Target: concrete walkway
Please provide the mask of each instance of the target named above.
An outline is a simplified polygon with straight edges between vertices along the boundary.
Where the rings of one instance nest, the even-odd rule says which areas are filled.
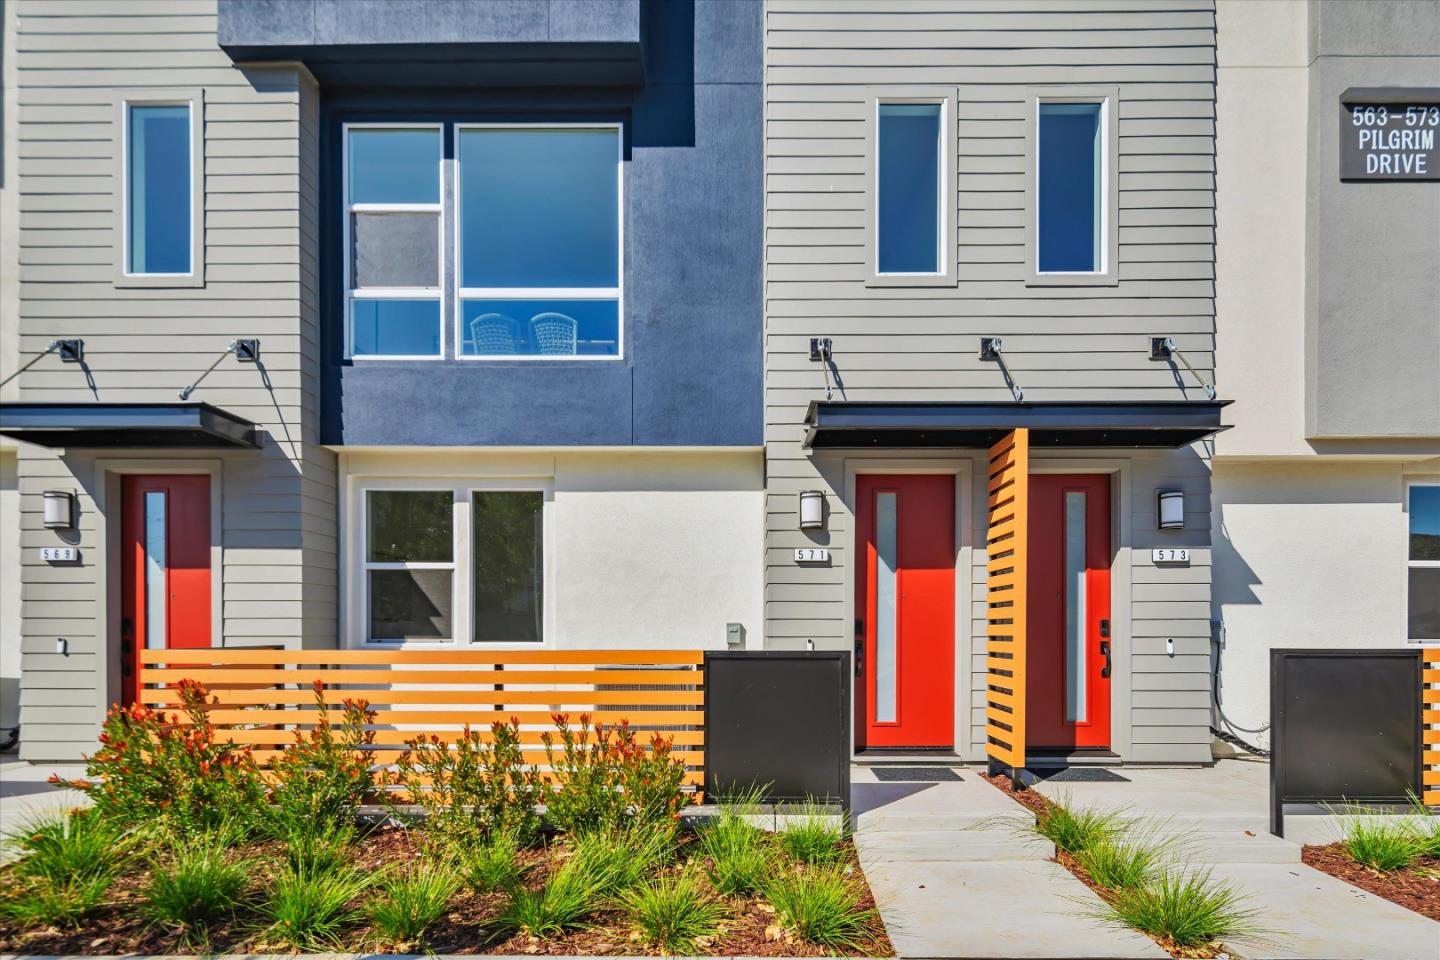
[[[1268,833],[1268,766],[1262,762],[1226,759],[1211,768],[1187,769],[1122,768],[1116,772],[1129,782],[1039,782],[1035,787],[1041,794],[1074,807],[1097,807],[1162,818],[1191,838],[1189,860],[1247,893],[1272,933],[1263,941],[1227,943],[1233,956],[1261,960],[1326,957],[1330,960],[1437,960],[1440,956],[1440,924],[1307,866],[1301,862],[1301,843],[1328,843],[1339,838],[1339,827],[1331,817],[1286,817],[1287,840]]]
[[[1087,888],[1050,858],[1055,853],[1049,844],[1029,842],[998,820],[1019,821],[1029,813],[970,770],[959,771],[960,780],[937,783],[881,783],[870,768],[855,768],[852,787],[858,852],[892,941],[900,958],[1165,958],[1169,955],[1143,935],[1101,924],[1085,915],[1102,904]]]
[[[47,782],[50,775],[57,772],[63,777],[71,779],[83,776],[84,768],[80,766],[54,765],[36,766],[18,760],[12,755],[0,755],[0,837],[8,836],[32,818],[45,812],[69,809],[89,803],[81,792],[70,789],[58,789]],[[4,851],[0,849],[0,857],[4,857]]]

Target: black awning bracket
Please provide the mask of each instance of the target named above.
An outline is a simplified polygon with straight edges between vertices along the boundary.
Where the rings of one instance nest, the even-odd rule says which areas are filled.
[[[988,448],[1016,427],[1029,428],[1032,448],[1179,448],[1203,440],[1227,428],[1221,421],[1221,412],[1229,400],[1160,400],[1152,401],[951,401],[812,401],[805,416],[804,448]]]
[[[1214,384],[1205,380],[1195,369],[1181,351],[1177,347],[1173,338],[1169,336],[1160,337],[1155,335],[1151,340],[1150,360],[1165,361],[1173,363],[1172,357],[1178,358],[1185,367],[1201,386],[1205,393],[1208,400],[1215,400],[1217,395]]]
[[[83,403],[23,402],[0,404],[0,435],[48,447],[83,449],[153,448],[224,448],[257,449],[261,446],[255,423],[204,402],[138,403]]]
[[[1024,398],[1024,391],[1014,379],[1003,356],[1003,340],[999,337],[980,337],[979,360],[993,362],[998,364],[1007,386],[1016,402],[1022,402]]]
[[[192,382],[179,391],[179,400],[187,401],[202,381],[228,356],[234,354],[238,362],[259,363],[260,341],[254,338],[238,338],[231,341],[223,352]]]

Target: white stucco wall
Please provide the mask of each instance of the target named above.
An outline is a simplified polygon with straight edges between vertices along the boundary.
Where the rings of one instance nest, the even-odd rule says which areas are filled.
[[[1406,596],[1404,474],[1399,463],[1278,462],[1216,464],[1213,476],[1214,569],[1213,604],[1222,628],[1220,697],[1228,719],[1242,727],[1259,728],[1268,719],[1269,649],[1277,647],[1396,647],[1406,643]]]
[[[727,451],[507,452],[405,450],[343,453],[341,481],[346,503],[342,553],[350,559],[342,576],[343,636],[353,645],[358,637],[356,512],[366,477],[469,481],[505,480],[542,483],[553,492],[545,511],[546,541],[547,645],[575,648],[664,647],[725,648],[727,622],[742,623],[749,648],[762,647],[764,529],[763,460],[760,450]]]

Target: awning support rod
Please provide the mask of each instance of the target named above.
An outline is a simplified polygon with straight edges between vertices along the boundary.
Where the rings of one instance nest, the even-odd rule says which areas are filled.
[[[1172,357],[1178,357],[1180,361],[1202,387],[1208,400],[1214,400],[1217,395],[1215,386],[1200,375],[1177,347],[1173,338],[1167,336],[1162,338],[1158,337],[1152,339],[1152,359],[1160,359],[1167,360]]]
[[[205,378],[228,356],[233,353],[242,362],[258,362],[259,352],[259,339],[236,339],[231,341],[225,350],[216,358],[214,362],[193,381],[179,392],[179,398],[183,401],[189,400],[194,391]]]

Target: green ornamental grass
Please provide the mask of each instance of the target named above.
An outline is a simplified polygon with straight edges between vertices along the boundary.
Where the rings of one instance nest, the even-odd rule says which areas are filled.
[[[1071,808],[1065,798],[1050,803],[1046,812],[1037,815],[1033,826],[1030,830],[1054,844],[1058,851],[1077,854],[1097,844],[1126,832],[1133,826],[1132,820],[1123,813],[1092,808]]]
[[[518,860],[519,840],[514,831],[498,831],[487,839],[466,843],[456,843],[453,848],[453,856],[457,872],[467,885],[479,893],[514,890],[519,884],[525,870]]]
[[[206,942],[210,926],[233,914],[240,901],[247,882],[248,864],[244,861],[230,861],[223,840],[213,837],[201,837],[176,845],[169,865],[155,865],[149,882],[142,890],[142,912],[152,923],[179,929],[183,942]]]
[[[25,928],[79,928],[82,921],[102,904],[114,876],[107,874],[58,882],[44,878],[25,880],[0,894],[0,920]]]
[[[812,802],[808,801],[798,819],[792,821],[780,835],[781,844],[790,855],[799,862],[814,865],[837,863],[841,857],[841,844],[847,834],[843,814],[837,816]]]
[[[589,871],[584,863],[573,857],[563,864],[539,890],[515,889],[500,921],[501,927],[539,938],[549,938],[581,926],[608,891],[604,880]]]
[[[1144,886],[1117,889],[1111,902],[1096,915],[1097,919],[1114,925],[1130,927],[1160,938],[1167,938],[1177,947],[1199,947],[1221,940],[1256,936],[1261,932],[1257,923],[1258,911],[1245,906],[1245,897],[1232,886],[1214,878],[1208,870],[1187,870],[1165,873]]]
[[[711,884],[720,893],[726,895],[746,894],[757,889],[771,870],[774,857],[769,837],[761,830],[749,824],[737,813],[729,809],[723,809],[711,824],[702,828],[699,834],[699,844],[707,860],[706,871]]]
[[[778,922],[801,940],[824,949],[864,952],[872,948],[874,939],[872,932],[876,917],[875,910],[861,907],[866,891],[863,882],[840,865],[824,867],[807,867],[788,870],[769,879],[764,885],[762,893],[775,909]]]
[[[696,953],[701,944],[718,935],[724,912],[723,906],[707,894],[694,874],[687,872],[659,878],[631,889],[621,896],[621,903],[647,943],[670,955]]]
[[[1097,885],[1112,889],[1141,887],[1158,878],[1168,864],[1177,858],[1187,844],[1183,834],[1167,834],[1168,826],[1157,822],[1137,822],[1122,836],[1108,836],[1096,841],[1073,855]]]
[[[366,912],[376,932],[388,942],[398,944],[421,943],[427,930],[444,915],[451,900],[460,888],[462,880],[447,864],[422,862],[392,873],[380,881],[380,897],[373,901]]]
[[[1433,837],[1428,837],[1413,825],[1400,818],[1389,818],[1382,816],[1360,816],[1345,823],[1343,847],[1354,860],[1377,871],[1388,872],[1404,869],[1411,866],[1425,854],[1427,847],[1434,842]]]
[[[312,951],[338,946],[341,933],[361,915],[352,903],[370,884],[370,878],[348,865],[324,871],[287,866],[281,870],[262,909],[269,920],[268,938],[297,950]]]
[[[115,875],[133,848],[133,837],[90,810],[66,814],[59,812],[42,813],[29,820],[7,837],[7,844],[18,852],[20,858],[15,868],[16,874],[26,880],[45,880],[62,886],[78,880],[94,880]]]

